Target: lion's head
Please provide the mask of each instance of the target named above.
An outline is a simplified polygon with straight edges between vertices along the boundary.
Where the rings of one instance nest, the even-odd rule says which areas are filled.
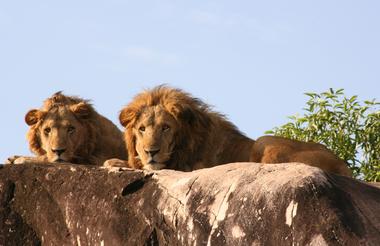
[[[35,109],[31,110],[26,114],[25,119],[26,123],[30,126],[27,137],[29,142],[30,149],[36,154],[40,156],[45,155],[48,162],[65,162],[80,163],[82,157],[90,153],[94,145],[89,141],[94,135],[91,122],[92,116],[95,112],[91,105],[86,101],[73,97],[67,97],[59,92],[46,100],[42,109]]]
[[[128,161],[131,166],[135,168],[154,169],[171,168],[179,170],[190,170],[184,165],[196,161],[197,156],[192,154],[197,153],[202,144],[204,135],[207,134],[206,128],[210,126],[211,122],[208,116],[203,112],[208,110],[207,105],[197,99],[178,89],[174,89],[164,86],[160,86],[137,95],[130,104],[125,107],[121,112],[119,118],[121,123],[125,128],[125,137],[127,145],[129,159]]]

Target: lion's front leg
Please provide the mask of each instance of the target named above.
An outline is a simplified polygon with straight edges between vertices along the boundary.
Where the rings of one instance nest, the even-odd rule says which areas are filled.
[[[27,164],[40,163],[44,163],[46,162],[45,158],[39,157],[35,157],[21,156],[16,155],[9,157],[5,162],[5,164]]]
[[[10,157],[9,157],[3,162],[6,164],[15,164],[15,160],[21,157],[22,156],[15,155]]]
[[[127,168],[129,167],[128,162],[128,161],[115,158],[107,160],[106,160],[103,165],[103,166],[108,168],[111,167],[122,167]]]

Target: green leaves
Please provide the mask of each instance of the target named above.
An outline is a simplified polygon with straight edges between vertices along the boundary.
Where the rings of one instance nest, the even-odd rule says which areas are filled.
[[[290,122],[284,125],[265,132],[266,133],[298,140],[319,142],[325,145],[341,158],[346,161],[356,177],[370,181],[380,181],[380,111],[378,107],[379,103],[375,99],[364,101],[364,104],[359,102],[357,96],[346,97],[344,94],[344,89],[335,90],[331,88],[328,91],[320,93],[309,92],[304,94],[308,97],[303,117],[299,115],[289,116]]]

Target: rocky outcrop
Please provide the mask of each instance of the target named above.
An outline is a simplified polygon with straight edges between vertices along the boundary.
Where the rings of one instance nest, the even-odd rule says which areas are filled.
[[[190,172],[180,172],[169,170],[151,172],[135,171],[127,169],[72,165],[5,165],[0,171],[0,245],[166,245],[361,245],[380,245],[380,189],[362,182],[345,177],[327,174],[319,169],[295,163],[271,165],[263,165],[252,163],[236,163]]]

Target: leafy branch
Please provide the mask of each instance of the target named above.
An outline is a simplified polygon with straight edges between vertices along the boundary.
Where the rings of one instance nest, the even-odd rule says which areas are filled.
[[[266,132],[266,134],[272,134],[292,139],[322,143],[335,153],[339,157],[347,162],[348,166],[352,169],[354,176],[369,181],[380,181],[380,112],[379,107],[380,103],[374,99],[360,103],[357,96],[345,97],[343,89],[336,90],[330,89],[328,91],[320,93],[304,93],[308,98],[303,116],[298,115],[290,116],[290,122]]]

